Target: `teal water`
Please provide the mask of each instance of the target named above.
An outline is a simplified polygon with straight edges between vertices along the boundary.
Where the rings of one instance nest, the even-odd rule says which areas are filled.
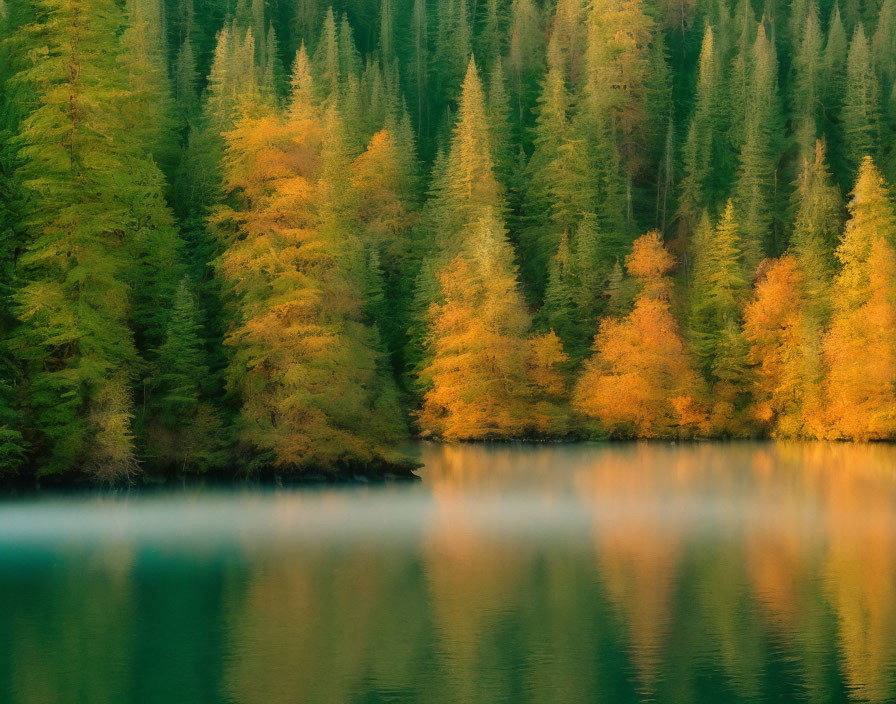
[[[175,490],[35,494],[0,498],[0,703],[135,703],[500,702],[896,702],[896,447],[757,443],[676,445],[642,443],[586,446],[421,446],[421,483],[317,489],[194,486]]]

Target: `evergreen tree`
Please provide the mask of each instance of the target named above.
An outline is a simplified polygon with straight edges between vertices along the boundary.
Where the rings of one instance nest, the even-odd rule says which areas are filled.
[[[471,58],[462,87],[456,124],[452,136],[444,178],[437,184],[436,207],[440,218],[439,239],[447,252],[456,253],[462,242],[462,229],[471,223],[477,222],[489,211],[499,216],[504,210],[503,187],[496,178],[492,153],[491,132],[486,112],[485,97],[475,62]]]
[[[713,28],[707,25],[703,38],[700,55],[695,103],[682,154],[683,176],[680,185],[678,216],[681,227],[687,232],[695,226],[703,209],[714,208],[718,197],[720,174],[713,168],[718,165],[723,152],[719,139],[723,130],[719,117],[719,102],[722,95],[721,81]]]
[[[752,74],[751,89],[746,103],[747,113],[743,146],[740,153],[738,175],[735,189],[744,266],[751,279],[764,253],[776,253],[783,247],[781,225],[775,219],[777,195],[777,171],[780,137],[782,130],[777,92],[777,63],[774,46],[766,37],[764,26],[760,24],[752,54]]]
[[[704,376],[712,388],[713,405],[711,411],[711,422],[714,432],[736,435],[743,427],[743,419],[739,415],[745,408],[744,391],[746,387],[746,346],[740,334],[740,322],[741,308],[748,289],[743,270],[740,235],[733,204],[729,201],[722,217],[713,230],[705,220],[698,230],[693,246],[694,274],[690,294],[690,327],[697,359]]]
[[[801,284],[814,311],[822,323],[826,316],[828,297],[835,267],[834,252],[841,229],[843,205],[839,188],[835,185],[825,160],[825,144],[817,140],[813,161],[805,160],[794,195],[797,211],[791,242],[791,250],[799,263]]]
[[[201,471],[222,466],[226,460],[223,425],[217,410],[206,399],[208,390],[202,387],[209,377],[199,310],[188,280],[185,276],[178,286],[167,325],[164,342],[156,351],[155,366],[157,370],[153,380],[152,407],[156,416],[149,424],[148,434],[149,453],[161,466],[184,470]]]
[[[796,135],[801,155],[806,159],[811,158],[821,125],[824,87],[824,71],[823,36],[818,14],[817,2],[813,1],[808,5],[804,25],[801,29],[800,40],[792,62],[793,74],[792,101],[796,124]]]
[[[124,20],[114,3],[98,0],[64,3],[48,0],[40,5],[36,22],[27,29],[35,42],[46,47],[46,53],[19,76],[34,89],[36,107],[21,127],[22,179],[34,198],[27,220],[30,239],[26,254],[21,258],[23,285],[16,297],[20,325],[13,345],[28,377],[28,403],[40,436],[37,442],[43,472],[65,471],[80,465],[96,476],[109,481],[131,475],[137,465],[133,453],[131,388],[137,361],[131,325],[133,296],[141,297],[160,284],[158,265],[169,266],[170,261],[137,262],[150,231],[159,228],[170,241],[170,219],[162,200],[163,181],[154,164],[145,156],[140,139],[129,131],[126,100],[128,80],[121,67],[116,41]],[[144,308],[139,323],[148,331]],[[156,298],[156,306],[164,307],[164,298]]]
[[[852,168],[856,168],[865,156],[877,157],[879,152],[880,128],[880,115],[879,110],[880,90],[869,45],[861,22],[857,27],[850,46],[847,64],[847,74],[846,87],[841,117],[845,142],[845,153]]]

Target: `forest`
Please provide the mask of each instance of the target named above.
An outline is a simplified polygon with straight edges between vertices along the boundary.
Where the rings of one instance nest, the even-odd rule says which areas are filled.
[[[764,437],[863,441],[896,439],[896,211],[889,185],[896,181],[896,0],[462,0],[195,0],[0,0],[0,477],[82,476],[102,481],[126,480],[139,472],[296,473],[401,464],[400,444],[411,435],[442,440]]]

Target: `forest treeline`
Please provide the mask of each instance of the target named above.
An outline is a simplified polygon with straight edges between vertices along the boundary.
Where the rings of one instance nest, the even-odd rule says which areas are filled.
[[[446,440],[514,438],[760,436],[867,440],[896,438],[896,213],[889,186],[896,178],[896,0],[586,0],[229,0],[0,0],[0,473],[11,476],[82,473],[109,481],[140,471],[289,471],[388,465],[401,460],[394,447],[411,432]]]

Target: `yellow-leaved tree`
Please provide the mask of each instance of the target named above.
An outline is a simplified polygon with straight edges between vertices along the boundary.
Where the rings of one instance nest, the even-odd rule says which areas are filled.
[[[533,339],[527,336],[531,322],[519,290],[512,250],[499,220],[493,214],[487,214],[469,228],[465,250],[438,273],[440,301],[432,303],[429,310],[429,362],[420,376],[430,385],[417,420],[424,434],[453,440],[519,437],[536,434],[553,434],[565,430],[565,419],[559,402],[566,392],[559,368],[566,359],[558,338],[553,333]]]
[[[821,378],[820,335],[813,318],[806,313],[808,302],[805,292],[805,280],[796,258],[789,254],[760,266],[760,276],[751,301],[746,305],[744,315],[744,333],[749,346],[748,361],[754,367],[755,381],[752,396],[752,412],[757,421],[775,437],[816,437],[824,431],[819,422],[821,410]]]
[[[612,436],[644,438],[689,436],[706,431],[706,414],[700,402],[700,384],[677,322],[670,309],[671,280],[668,275],[674,264],[674,259],[664,246],[658,232],[650,232],[637,239],[626,262],[627,270],[642,286],[632,312],[623,318],[603,318],[594,341],[594,354],[587,362],[575,388],[573,403],[575,409],[599,422]]]
[[[294,68],[292,105],[285,119],[263,105],[246,105],[234,130],[226,134],[225,185],[232,205],[219,209],[213,219],[226,247],[216,267],[230,295],[232,322],[227,341],[233,351],[227,377],[229,390],[240,402],[239,427],[241,442],[250,450],[256,464],[273,465],[287,471],[334,467],[393,459],[390,447],[402,432],[394,384],[384,367],[377,329],[366,317],[366,302],[359,286],[362,246],[353,227],[348,159],[340,140],[339,115],[332,106],[324,113],[310,103],[308,63],[301,51]]]
[[[823,341],[823,356],[826,375],[825,395],[828,437],[857,440],[886,439],[896,436],[896,338],[893,333],[896,322],[896,215],[882,176],[870,157],[865,157],[848,208],[850,216],[836,254],[843,267],[834,281],[834,309],[830,326]]]

